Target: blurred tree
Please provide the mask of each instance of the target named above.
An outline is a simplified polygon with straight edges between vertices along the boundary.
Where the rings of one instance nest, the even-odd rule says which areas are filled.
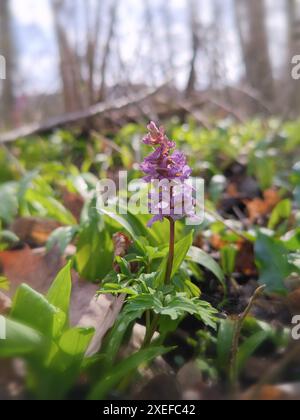
[[[102,1],[98,1],[95,6],[94,10],[89,0],[82,0],[82,6],[85,13],[85,18],[86,44],[86,61],[88,69],[88,101],[90,106],[96,102],[97,98],[96,89],[97,91],[96,82],[97,58],[97,54],[99,46],[99,41],[101,26],[101,18],[103,2]]]
[[[299,0],[287,0],[288,27],[289,51],[289,63],[291,63],[293,56],[300,54],[300,4]],[[299,115],[300,107],[300,80],[293,80],[290,76],[290,71],[289,73],[289,80],[291,81],[289,84],[289,96],[290,100],[289,107],[290,111],[294,114]]]
[[[60,62],[60,69],[62,81],[65,109],[68,112],[76,111],[82,107],[82,102],[80,92],[81,80],[78,62],[78,57],[76,56],[76,52],[69,41],[66,29],[66,20],[64,19],[64,15],[66,4],[65,0],[51,0],[54,20],[54,27],[59,50]]]
[[[189,72],[188,81],[186,88],[186,97],[188,97],[195,91],[197,80],[197,71],[196,66],[201,44],[200,39],[200,28],[201,26],[198,11],[199,4],[198,4],[197,0],[187,0],[188,7],[190,19],[190,25],[192,46],[191,51],[192,49],[192,55]]]
[[[115,36],[115,32],[117,20],[117,14],[118,10],[119,0],[112,0],[110,7],[109,14],[109,25],[107,37],[104,45],[104,49],[103,53],[100,73],[101,75],[101,83],[99,95],[99,100],[101,101],[105,100],[105,96],[107,71],[113,41]]]
[[[172,31],[173,20],[172,13],[172,9],[168,1],[163,1],[161,11],[163,21],[163,25],[165,30],[166,43],[167,55],[166,65],[165,76],[170,77],[175,75],[175,60],[174,43],[174,39]]]
[[[2,125],[3,129],[4,128],[11,125],[13,112],[14,102],[13,76],[14,58],[13,38],[12,29],[12,20],[9,5],[9,0],[0,0],[0,54],[4,56],[6,61],[6,79],[1,83],[2,85],[1,97],[0,106]]]
[[[247,82],[251,88],[255,90],[256,94],[260,95],[260,98],[271,105],[274,98],[274,88],[273,75],[269,49],[269,45],[266,26],[266,10],[264,0],[235,0],[236,22],[245,65]],[[257,104],[255,104],[257,109]]]

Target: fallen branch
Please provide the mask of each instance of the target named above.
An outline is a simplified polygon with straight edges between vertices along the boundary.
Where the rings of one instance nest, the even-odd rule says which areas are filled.
[[[16,141],[18,139],[46,132],[62,126],[78,122],[79,121],[89,119],[110,112],[120,111],[128,107],[136,105],[150,98],[160,92],[163,88],[167,86],[170,81],[167,82],[154,89],[148,91],[142,95],[139,95],[129,100],[123,98],[116,101],[109,105],[102,103],[94,105],[85,110],[70,113],[53,118],[45,122],[32,124],[0,135],[0,143],[7,143]]]

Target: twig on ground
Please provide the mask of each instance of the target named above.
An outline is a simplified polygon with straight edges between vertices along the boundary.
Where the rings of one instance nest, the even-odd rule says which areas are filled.
[[[156,88],[148,91],[147,92],[130,99],[120,99],[110,104],[100,103],[83,110],[66,114],[65,115],[53,118],[45,122],[32,124],[10,132],[0,135],[0,143],[7,143],[16,141],[17,139],[26,137],[49,131],[62,126],[74,123],[78,123],[80,121],[88,119],[108,113],[125,109],[128,107],[135,105],[148,99],[160,92],[163,88],[169,84],[170,80]]]

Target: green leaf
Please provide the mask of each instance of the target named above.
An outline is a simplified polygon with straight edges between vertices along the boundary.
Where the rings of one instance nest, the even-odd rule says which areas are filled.
[[[7,242],[10,244],[15,244],[19,242],[20,240],[13,232],[6,230],[0,232],[0,241],[3,242]]]
[[[77,247],[76,260],[78,270],[81,276],[87,280],[92,281],[102,280],[111,270],[113,265],[113,242],[109,231],[105,227],[99,228],[99,221],[96,219],[92,219],[89,224],[85,225],[83,229],[79,234]]]
[[[59,400],[64,399],[67,393],[71,390],[80,374],[86,352],[94,334],[94,329],[88,328],[75,328],[67,331],[60,337],[57,344],[53,345],[49,357],[44,361],[45,365],[41,366],[37,372],[35,364],[35,372],[38,374],[37,381],[33,381],[34,387],[33,389],[36,396],[41,400]]]
[[[23,177],[19,183],[17,195],[18,200],[21,207],[22,207],[24,203],[23,203],[25,195],[27,191],[31,186],[33,182],[38,176],[40,171],[39,170],[35,170],[28,173]]]
[[[89,400],[101,400],[105,398],[111,390],[115,388],[125,377],[136,370],[141,364],[145,365],[149,363],[156,358],[170,351],[172,349],[167,349],[163,347],[149,347],[148,349],[142,350],[132,355],[117,365],[112,369],[108,373],[105,378],[99,381],[97,385],[94,388],[89,396]]]
[[[55,307],[58,308],[68,316],[71,294],[72,287],[71,270],[71,262],[69,262],[59,273],[57,276],[48,292],[47,297],[48,302]]]
[[[80,226],[69,226],[67,227],[61,227],[55,230],[50,236],[47,242],[46,248],[48,252],[53,249],[54,246],[58,246],[61,254],[64,254],[65,251],[68,246],[72,241],[77,233],[78,233],[79,227]]]
[[[106,338],[103,347],[102,352],[105,354],[106,358],[105,357],[106,362],[105,364],[107,367],[112,366],[116,358],[125,335],[130,325],[137,319],[141,318],[144,310],[139,308],[134,311],[129,311],[130,306],[128,304],[123,311],[119,316],[114,326],[109,333]]]
[[[294,271],[294,266],[288,262],[288,252],[281,242],[275,239],[260,233],[259,232],[258,238],[255,244],[255,252],[257,265],[260,271],[259,284],[267,286],[267,291],[270,292],[285,293],[286,289],[284,283],[285,279]]]
[[[172,279],[181,266],[187,255],[190,248],[191,248],[193,241],[193,230],[188,235],[181,240],[175,244],[174,255],[174,260],[172,273],[171,277]],[[158,270],[158,274],[155,283],[156,287],[163,285],[165,280],[167,269],[169,255],[167,253],[160,266]]]
[[[225,285],[225,279],[222,270],[215,260],[206,253],[200,249],[195,247],[191,247],[188,253],[188,257],[194,262],[204,267],[213,273],[223,286]]]
[[[164,221],[163,222],[155,223],[148,231],[150,230],[153,235],[157,238],[157,243],[160,245],[166,245],[168,246],[170,230],[170,224],[168,220],[164,219]],[[176,223],[175,226],[175,237],[181,239],[183,236],[183,225],[180,223]],[[149,221],[149,216],[147,216],[143,219],[145,220],[145,226]]]
[[[137,245],[138,245],[140,249],[144,249],[144,245],[140,239],[141,237],[148,238],[150,245],[155,246],[159,245],[157,240],[151,231],[151,229],[148,229],[146,225],[141,222],[137,216],[132,214],[128,212],[124,215],[117,214],[109,211],[105,209],[101,208],[99,211],[112,219],[122,226],[132,237]]]
[[[267,340],[269,336],[270,335],[268,331],[262,331],[255,334],[246,340],[240,347],[238,352],[237,361],[238,366],[237,366],[239,374],[240,373],[241,373],[245,367],[246,364],[248,360],[256,351],[263,343],[263,342]]]
[[[300,248],[300,228],[299,228],[295,230],[287,233],[282,240],[283,243],[285,247],[286,248],[290,251],[298,251]]]
[[[12,319],[20,322],[34,329],[48,337],[52,337],[56,336],[66,323],[66,315],[48,302],[46,298],[32,289],[28,285],[22,284],[17,291],[13,303],[12,309],[10,314]]]
[[[235,322],[229,319],[221,321],[218,335],[217,346],[217,355],[218,365],[220,369],[228,371],[229,367],[232,350],[232,346],[234,337],[235,329]]]
[[[121,295],[119,294],[134,295],[134,297],[137,293],[137,292],[130,288],[122,287],[121,285],[113,283],[107,283],[103,286],[104,287],[100,289],[99,294],[112,294]]]
[[[168,316],[174,321],[185,316],[186,314],[194,315],[202,321],[208,326],[215,329],[216,327],[216,317],[217,311],[208,303],[197,298],[190,298],[184,293],[178,293],[175,295],[169,295],[165,296],[160,292],[153,294],[141,294],[135,297],[130,297],[126,310],[135,313],[139,310],[143,312],[147,310],[153,310],[157,315]]]
[[[6,319],[2,317],[1,323],[5,319],[6,331],[6,340],[0,340],[0,357],[4,358],[19,357],[29,355],[38,352],[40,348],[44,345],[44,340],[41,334],[35,330],[21,323],[14,321],[10,319]]]
[[[194,297],[198,297],[198,299],[201,295],[201,292],[198,286],[195,285],[190,279],[189,273],[182,269],[174,276],[173,283],[175,285],[177,293],[178,292],[183,292],[187,294],[187,296],[192,298]]]
[[[76,328],[70,329],[63,334],[59,341],[58,345],[63,354],[64,357],[68,356],[69,360],[69,363],[73,364],[74,362],[82,360],[94,335],[95,331],[93,328],[80,328]]]
[[[273,159],[268,157],[267,153],[263,152],[261,152],[259,158],[255,158],[255,160],[253,163],[253,172],[255,175],[259,183],[262,190],[264,191],[271,187],[273,185],[274,177],[276,173],[276,169],[275,164]]]
[[[9,281],[6,277],[2,276],[0,276],[0,289],[7,291],[9,291],[10,287],[10,285]]]
[[[54,219],[63,224],[68,225],[75,225],[76,221],[73,215],[58,201],[55,198],[44,195],[41,192],[31,189],[26,192],[25,200],[34,206],[35,202],[36,203],[44,208],[45,212],[45,215],[49,216],[49,217]]]
[[[16,184],[14,183],[8,183],[1,186],[0,187],[0,219],[4,221],[6,224],[10,224],[13,220],[17,214],[18,210],[18,202],[16,196]]]
[[[268,226],[268,228],[274,230],[282,220],[286,220],[287,218],[288,220],[291,215],[292,211],[292,204],[290,200],[286,199],[287,200],[282,200],[275,208],[272,213],[271,216]]]
[[[120,257],[116,257],[115,260],[115,261],[118,265],[122,274],[127,277],[129,277],[131,276],[130,263],[125,259]]]
[[[234,273],[236,262],[237,253],[237,249],[233,246],[228,245],[222,248],[221,252],[221,256],[222,266],[223,270],[226,275],[230,276]]]

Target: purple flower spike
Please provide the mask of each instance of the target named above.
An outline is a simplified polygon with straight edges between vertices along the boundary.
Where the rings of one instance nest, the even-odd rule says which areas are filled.
[[[162,182],[155,194],[150,194],[149,201],[150,214],[154,214],[154,217],[149,223],[150,228],[156,221],[162,221],[166,218],[171,219],[175,221],[187,216],[192,218],[195,214],[195,205],[193,197],[193,189],[187,182],[191,176],[192,170],[187,164],[187,160],[184,154],[178,150],[174,150],[177,144],[168,138],[163,127],[158,128],[153,121],[147,126],[149,133],[143,140],[144,143],[155,148],[154,152],[149,155],[139,167],[145,174],[144,180],[149,183],[153,183],[155,181]]]

